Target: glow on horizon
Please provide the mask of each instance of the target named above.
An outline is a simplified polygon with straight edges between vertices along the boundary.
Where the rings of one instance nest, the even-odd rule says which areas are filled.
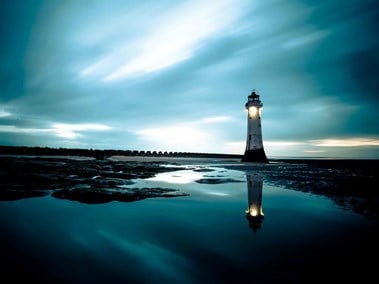
[[[338,149],[354,148],[355,149],[366,147],[379,147],[379,139],[373,138],[356,138],[336,139],[323,139],[299,141],[264,141],[263,143],[267,156],[301,156],[304,154],[321,154],[329,156],[341,156],[352,157],[354,156],[352,152],[334,152]],[[233,142],[226,143],[226,149],[233,154],[242,154],[246,145],[246,141],[235,141]]]
[[[215,125],[228,123],[233,121],[233,117],[227,116],[209,116],[189,122],[181,123],[176,123],[165,125],[152,126],[136,130],[134,132],[138,139],[143,144],[150,145],[149,148],[161,151],[180,151],[205,152],[216,151],[228,153],[228,149],[216,149],[220,147],[225,147],[217,141],[220,139],[218,131],[214,132]]]
[[[328,139],[310,140],[308,144],[320,147],[358,147],[375,146],[379,146],[379,139],[373,138],[348,138],[344,139]]]
[[[150,128],[138,130],[135,132],[139,140],[143,141],[152,146],[151,147],[163,150],[176,151],[182,151],[179,149],[190,149],[190,151],[195,151],[195,149],[205,149],[212,137],[210,134],[198,128],[187,125],[173,125],[175,126],[160,127]]]
[[[268,140],[270,141],[264,141],[263,144],[267,154],[272,155],[276,155],[282,151],[287,150],[293,151],[294,148],[304,145],[304,142],[298,141],[274,141]],[[242,154],[246,146],[246,141],[231,141],[226,143],[225,144],[225,151],[229,153],[236,154]]]

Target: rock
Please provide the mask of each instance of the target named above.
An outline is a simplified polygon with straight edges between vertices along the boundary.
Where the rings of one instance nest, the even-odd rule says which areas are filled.
[[[53,192],[52,195],[59,198],[66,196],[70,199],[75,200],[79,199],[87,203],[97,203],[108,202],[113,200],[126,201],[132,201],[152,197],[162,196],[167,197],[182,196],[183,194],[171,189],[160,190],[160,189],[143,189],[132,191],[126,187],[134,183],[133,179],[143,179],[153,177],[158,173],[180,170],[186,168],[174,167],[162,167],[160,162],[126,162],[110,160],[105,159],[101,160],[92,159],[88,160],[70,160],[62,158],[18,157],[11,157],[0,157],[0,200],[14,200],[23,198],[38,197],[47,195]]]
[[[82,187],[77,187],[58,190],[54,191],[52,195],[57,198],[70,200],[88,204],[94,204],[105,203],[113,201],[130,202],[136,201],[148,198],[162,197],[166,197],[187,196],[188,194],[179,191],[174,189],[162,188],[122,188],[124,189],[116,188],[94,188]]]

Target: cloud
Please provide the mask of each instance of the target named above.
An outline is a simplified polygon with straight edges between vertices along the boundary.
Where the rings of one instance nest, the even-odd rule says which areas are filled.
[[[324,153],[328,151],[322,150],[304,150],[304,153]]]
[[[213,117],[206,117],[200,120],[199,121],[200,124],[210,124],[219,123],[228,122],[232,120],[232,117],[228,116],[215,116]]]
[[[102,131],[109,130],[112,128],[108,126],[103,124],[69,124],[57,123],[52,125],[52,129],[51,130],[56,133],[57,136],[64,138],[70,139],[74,139],[81,135],[80,132],[91,131]]]
[[[309,154],[316,156],[344,157],[351,158],[361,157],[372,158],[379,157],[379,140],[375,137],[355,137],[351,138],[330,138],[311,140],[287,141],[267,141],[263,143],[267,154],[270,156],[303,156]],[[370,148],[372,150],[366,150]]]
[[[377,46],[378,40],[375,24],[379,15],[375,1],[351,1],[342,7],[338,1],[310,4],[304,0],[267,2],[226,0],[213,2],[203,1],[91,1],[91,6],[78,1],[43,1],[20,5],[8,2],[2,10],[4,30],[1,34],[0,97],[0,124],[2,128],[0,143],[13,144],[44,144],[59,146],[80,142],[83,147],[125,148],[129,149],[182,151],[239,153],[243,151],[246,132],[246,116],[243,111],[247,96],[254,87],[258,90],[264,105],[262,121],[263,138],[267,143],[267,153],[309,153],[322,147],[324,151],[338,150],[367,149],[377,146],[331,147],[310,145],[309,141],[339,137],[376,137],[378,114]],[[112,125],[112,136],[107,129],[78,129],[73,126],[57,125],[54,129],[53,122],[97,124],[99,120],[106,125]],[[167,136],[181,144],[176,145],[153,130],[160,129],[168,135],[173,130],[180,134],[192,133],[194,137],[179,138]],[[300,145],[272,144],[272,141],[305,141]]]
[[[47,134],[53,134],[56,136],[67,139],[74,139],[81,136],[81,132],[92,131],[103,131],[112,129],[109,126],[101,124],[67,124],[57,123],[52,125],[52,128],[34,128],[20,127],[13,125],[0,125],[0,132],[7,133],[13,133],[30,135]]]
[[[373,138],[347,138],[343,139],[328,139],[310,140],[308,144],[320,147],[358,147],[375,146],[379,146],[379,139]]]
[[[10,112],[0,109],[0,118],[5,117],[11,116],[12,114]]]
[[[329,34],[330,32],[326,30],[322,30],[318,31],[315,31],[306,33],[289,40],[283,43],[282,46],[283,48],[287,49],[300,47],[300,46],[321,40]]]
[[[202,45],[204,41],[224,33],[226,28],[232,25],[235,20],[239,17],[242,11],[233,1],[224,0],[211,3],[200,1],[185,2],[167,9],[167,11],[156,14],[151,20],[151,25],[147,28],[139,35],[133,38],[125,37],[123,42],[118,43],[94,62],[80,71],[80,76],[89,76],[91,75],[102,76],[102,80],[107,82],[122,79],[129,76],[133,76],[157,71],[191,58],[194,54]],[[141,24],[141,20],[129,11],[127,15],[134,23],[125,23],[125,26]],[[110,25],[119,19],[109,19]],[[124,28],[120,24],[119,29]],[[137,10],[136,13],[142,13]]]
[[[47,133],[52,132],[52,129],[44,129],[32,128],[20,127],[12,125],[0,125],[0,132],[7,133],[19,133],[28,134],[32,135],[42,133]]]

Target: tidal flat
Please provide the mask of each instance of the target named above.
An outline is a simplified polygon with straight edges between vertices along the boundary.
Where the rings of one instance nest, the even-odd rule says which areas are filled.
[[[4,277],[17,281],[24,278],[41,283],[153,283],[161,281],[168,283],[236,283],[258,281],[262,283],[306,283],[330,280],[343,281],[352,280],[367,281],[376,275],[376,263],[372,261],[378,254],[379,221],[377,161],[297,160],[273,160],[268,164],[242,163],[238,159],[154,158],[113,156],[105,159],[79,157],[1,156],[0,161],[0,244],[2,265],[0,271]]]

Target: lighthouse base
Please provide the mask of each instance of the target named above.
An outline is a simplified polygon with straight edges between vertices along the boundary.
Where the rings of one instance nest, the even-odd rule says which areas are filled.
[[[241,162],[253,162],[268,163],[268,160],[265,153],[263,147],[262,149],[252,150],[246,150],[242,159]]]

